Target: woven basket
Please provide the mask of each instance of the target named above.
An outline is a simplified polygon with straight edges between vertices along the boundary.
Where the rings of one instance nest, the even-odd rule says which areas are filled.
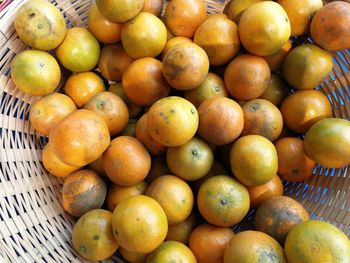
[[[71,246],[71,231],[75,220],[62,210],[60,199],[61,195],[62,180],[48,174],[41,163],[41,151],[47,139],[34,131],[28,121],[28,116],[30,104],[39,98],[25,95],[15,87],[9,75],[11,61],[16,54],[27,47],[17,36],[14,29],[13,20],[16,10],[25,1],[19,0],[14,1],[4,0],[0,7],[0,148],[0,262],[83,262]],[[349,167],[338,169],[325,169],[321,166],[317,166],[312,177],[305,183],[291,183],[285,182],[285,190],[286,194],[300,201],[310,213],[312,219],[318,219],[330,222],[350,236],[350,174]],[[332,74],[318,88],[327,95],[333,106],[334,116],[350,120],[350,99],[349,80],[350,54],[348,50],[334,54],[334,68]],[[53,2],[65,15],[68,27],[86,25],[90,0],[54,0]],[[228,0],[207,1],[209,12],[222,12]],[[116,256],[110,260],[117,262],[123,262]],[[246,222],[250,220],[248,215]]]

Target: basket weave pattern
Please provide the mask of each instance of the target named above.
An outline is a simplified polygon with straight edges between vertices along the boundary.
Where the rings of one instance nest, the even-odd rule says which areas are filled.
[[[17,36],[13,25],[13,21],[16,9],[25,1],[17,0],[9,4],[10,0],[5,0],[6,6],[0,14],[0,163],[0,262],[83,262],[71,246],[71,230],[75,220],[63,211],[60,203],[62,180],[48,174],[43,167],[41,161],[41,151],[47,139],[34,131],[30,125],[28,119],[30,104],[39,98],[23,94],[15,87],[9,75],[11,61],[15,55],[27,47]],[[349,167],[338,169],[325,169],[321,166],[317,166],[312,177],[305,183],[285,183],[285,190],[286,194],[300,201],[308,211],[313,219],[320,219],[336,225],[350,237],[350,174]],[[350,71],[350,52],[346,50],[334,55],[334,68],[332,74],[318,88],[327,95],[332,104],[334,116],[350,120],[350,92],[349,87]],[[69,27],[86,25],[90,0],[54,0],[53,2],[63,13]],[[209,13],[222,12],[228,1],[220,0],[207,1]],[[113,258],[114,262],[124,262],[116,258]]]

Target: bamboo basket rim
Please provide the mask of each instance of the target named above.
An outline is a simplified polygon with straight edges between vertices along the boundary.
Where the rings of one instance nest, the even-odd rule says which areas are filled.
[[[17,90],[9,76],[10,62],[17,53],[26,48],[25,44],[20,41],[14,30],[12,21],[17,8],[26,1],[20,0],[4,0],[0,7],[0,158],[0,262],[85,262],[72,248],[70,243],[71,229],[75,220],[63,211],[60,202],[60,192],[62,180],[47,174],[41,163],[41,150],[46,141],[44,137],[36,132],[30,125],[28,121],[29,106],[39,97],[31,97]],[[342,230],[350,237],[350,184],[350,175],[349,166],[339,169],[327,169],[317,166],[312,177],[308,181],[301,183],[285,183],[285,193],[301,202],[310,214],[312,219],[318,219],[330,222]],[[350,50],[334,53],[334,68],[329,77],[319,86],[319,90],[327,95],[332,104],[334,116],[350,120],[350,92],[349,88]],[[87,11],[91,0],[49,0],[64,12],[68,27],[86,25]],[[229,0],[205,0],[209,7],[210,13],[223,11]],[[113,262],[124,262],[116,257],[112,257]]]

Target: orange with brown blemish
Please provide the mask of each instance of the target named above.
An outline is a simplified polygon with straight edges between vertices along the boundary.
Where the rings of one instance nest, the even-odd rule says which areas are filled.
[[[94,209],[101,208],[104,202],[107,193],[107,189],[106,184],[95,172],[91,170],[86,169],[76,171],[66,178],[62,190],[62,205],[65,211],[74,216],[79,217],[85,213],[89,211]]]

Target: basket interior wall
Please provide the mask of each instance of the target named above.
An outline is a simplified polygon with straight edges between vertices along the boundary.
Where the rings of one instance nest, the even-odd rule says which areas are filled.
[[[79,258],[70,245],[70,232],[75,220],[64,212],[60,204],[60,190],[63,182],[54,176],[48,175],[41,163],[41,150],[47,139],[35,132],[28,122],[28,116],[30,104],[37,99],[24,94],[14,87],[13,83],[9,76],[10,70],[10,63],[13,57],[26,47],[19,39],[16,34],[12,23],[16,8],[24,2],[19,0],[13,2],[0,13],[0,165],[0,261],[21,262],[76,262]],[[304,183],[285,183],[286,194],[295,198],[302,203],[310,213],[313,219],[321,219],[332,223],[338,227],[350,237],[350,180],[350,174],[349,167],[341,169],[325,169],[321,166],[317,166],[312,177]],[[350,52],[345,51],[335,54],[334,59],[335,65],[332,73],[318,88],[327,95],[333,106],[334,116],[350,120],[350,92],[349,88]],[[90,0],[67,1],[63,0],[52,1],[64,13],[68,27],[85,26]],[[215,12],[222,12],[228,1],[207,1],[210,13]]]

